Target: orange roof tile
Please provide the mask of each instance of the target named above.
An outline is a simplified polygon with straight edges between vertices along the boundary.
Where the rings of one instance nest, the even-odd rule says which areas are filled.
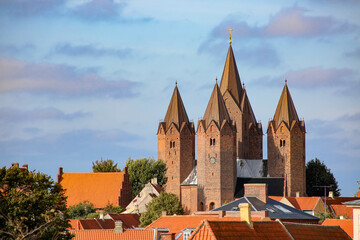
[[[279,202],[281,201],[283,197],[281,196],[267,196],[270,198],[276,201],[280,201]]]
[[[155,228],[168,228],[170,233],[180,233],[183,229],[188,228],[194,228],[198,227],[202,220],[217,221],[239,221],[240,223],[240,217],[235,217],[225,216],[221,218],[217,216],[211,215],[179,215],[175,216],[162,216],[146,227],[146,229]],[[252,217],[252,220],[260,220],[260,217]]]
[[[343,216],[349,218],[353,218],[353,212],[351,207],[347,207],[346,205],[335,204],[331,204],[333,205],[330,205],[336,215],[341,216]]]
[[[264,237],[261,239],[268,239],[285,240],[289,240],[291,239],[279,222],[275,222],[273,221],[271,222],[253,222],[253,225],[255,230],[259,236]]]
[[[328,225],[335,226],[340,226],[352,239],[353,237],[353,220],[351,219],[325,219],[325,221],[321,224],[324,225],[330,226]]]
[[[60,183],[66,191],[65,192],[66,196],[68,196],[67,202],[68,206],[72,206],[87,200],[88,201],[94,204],[94,208],[102,208],[109,204],[114,204],[112,205],[118,206],[118,199],[124,177],[124,172],[114,172],[110,173],[62,173]]]
[[[360,198],[360,197],[336,197],[334,198],[326,197],[326,203],[327,205],[336,204],[341,204],[345,202],[350,201],[359,200]],[[325,202],[325,198],[323,197],[321,197],[324,202]]]
[[[346,239],[351,240],[351,238],[338,226],[325,226],[313,224],[306,224],[286,223],[282,223],[290,234],[291,234],[294,239],[299,240],[326,240],[330,239],[335,240],[342,240]]]
[[[287,197],[286,199],[296,208],[300,210],[313,210],[320,199],[320,197]]]
[[[73,230],[69,232],[76,235],[73,239],[74,240],[100,240],[98,239],[105,240],[135,240],[133,239],[140,240],[153,240],[154,234],[154,230],[132,229],[130,230],[126,230],[122,233],[114,233],[114,230]]]

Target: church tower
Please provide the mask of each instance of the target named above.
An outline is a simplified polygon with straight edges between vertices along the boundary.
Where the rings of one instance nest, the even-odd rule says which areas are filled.
[[[167,183],[165,187],[166,192],[177,194],[181,202],[180,185],[190,173],[192,169],[195,156],[195,136],[194,123],[189,121],[186,111],[177,86],[176,85],[169,105],[165,117],[164,121],[159,123],[157,135],[158,135],[158,159],[165,161],[167,168],[166,177],[167,175]]]
[[[241,86],[241,82],[238,71],[231,43],[231,34],[230,37],[230,43],[220,85],[220,90],[225,102],[226,107],[230,117],[236,124],[237,133],[236,134],[236,150],[238,159],[263,159],[263,150],[262,146],[263,132],[261,123],[257,123],[256,119],[254,114],[245,89]]]
[[[217,83],[216,83],[207,106],[203,119],[198,121],[197,138],[197,165],[198,203],[199,203],[198,210],[203,210],[207,211],[220,206],[226,201],[232,201],[234,198],[234,194],[236,178],[236,151],[235,147],[236,133],[236,128],[232,123],[227,111],[223,98]]]
[[[299,120],[296,110],[287,85],[287,81],[285,79],[285,85],[282,92],[273,120],[269,121],[267,133],[268,151],[268,172],[271,177],[284,177],[285,191],[287,196],[296,196],[296,192],[299,192],[302,197],[306,194],[305,149],[305,122]]]

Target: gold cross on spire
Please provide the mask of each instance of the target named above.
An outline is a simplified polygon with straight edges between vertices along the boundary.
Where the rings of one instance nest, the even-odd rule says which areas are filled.
[[[232,28],[230,28],[228,29],[230,33],[229,36],[229,42],[231,45],[232,41],[231,38],[232,40],[231,34]]]

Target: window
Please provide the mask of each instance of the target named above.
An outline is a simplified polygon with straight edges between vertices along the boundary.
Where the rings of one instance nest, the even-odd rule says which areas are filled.
[[[215,144],[215,138],[210,138],[210,146],[214,146]]]
[[[211,210],[215,208],[215,206],[214,202],[211,202],[209,205],[209,210]]]
[[[199,211],[204,211],[204,206],[203,202],[200,202],[199,209]]]
[[[170,148],[175,148],[175,141],[170,141]]]
[[[280,147],[285,147],[285,140],[281,139],[280,142]]]

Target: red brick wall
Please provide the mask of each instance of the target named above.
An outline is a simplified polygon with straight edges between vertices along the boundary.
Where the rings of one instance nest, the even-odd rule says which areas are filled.
[[[129,175],[127,171],[127,169],[125,166],[124,173],[122,187],[120,190],[120,193],[118,199],[118,205],[124,208],[131,202],[132,198],[132,192],[131,183],[129,179]]]
[[[166,164],[167,168],[167,183],[165,187],[166,191],[177,195],[181,201],[180,185],[190,173],[192,170],[195,152],[195,134],[193,126],[193,122],[189,124],[183,123],[180,130],[176,125],[172,123],[166,132],[165,123],[160,123],[159,127],[158,136],[158,158],[163,160]],[[169,142],[175,142],[175,146],[171,147]]]
[[[244,196],[247,197],[256,197],[260,199],[262,201],[266,203],[268,199],[268,195],[267,184],[259,184],[253,183],[255,184],[244,184]]]
[[[181,192],[182,206],[185,212],[185,214],[190,214],[194,212],[198,211],[198,189],[197,185],[188,185],[186,186],[181,186]]]

